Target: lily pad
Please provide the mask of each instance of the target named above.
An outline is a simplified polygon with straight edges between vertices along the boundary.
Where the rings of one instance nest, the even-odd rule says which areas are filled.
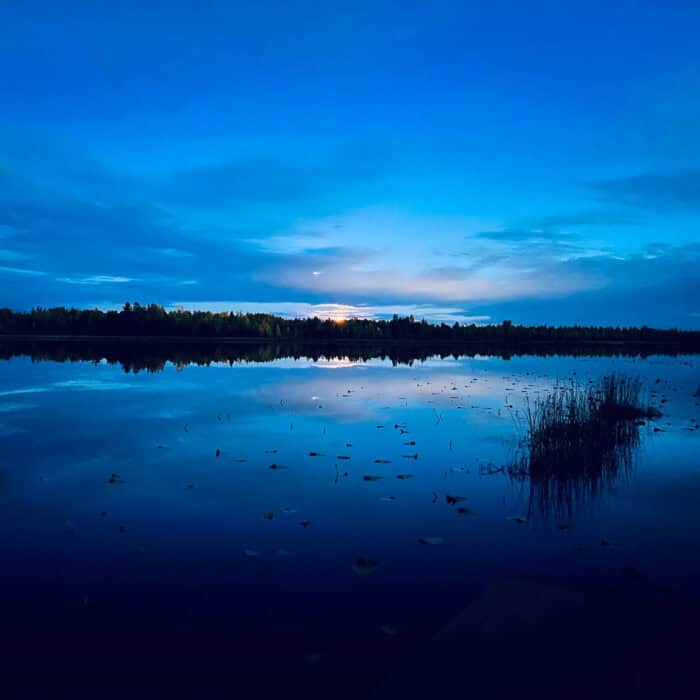
[[[425,545],[438,545],[444,543],[444,538],[440,537],[422,537],[418,539],[418,543]]]
[[[446,495],[445,498],[447,504],[450,505],[455,505],[466,500],[466,497],[449,495]]]
[[[355,572],[359,575],[366,575],[372,573],[378,569],[379,565],[379,561],[362,557],[358,557],[352,567]]]

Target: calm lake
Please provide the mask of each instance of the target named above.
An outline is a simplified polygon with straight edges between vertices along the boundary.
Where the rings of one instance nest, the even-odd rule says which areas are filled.
[[[648,596],[647,600],[693,600],[700,591],[700,397],[700,356],[553,356],[430,358],[407,364],[377,358],[359,362],[341,358],[216,361],[207,366],[166,363],[161,371],[126,372],[119,363],[36,361],[22,355],[0,361],[0,609],[5,667],[38,671],[48,686],[80,677],[102,695],[127,676],[149,675],[164,687],[204,688],[210,681],[232,698],[244,682],[308,697],[367,697],[391,678],[498,581],[544,581],[579,591],[611,591],[611,596]],[[523,436],[524,404],[571,380],[584,384],[615,372],[642,379],[648,399],[664,416],[639,426],[639,443],[603,478],[544,485],[508,472]],[[465,680],[474,671],[464,661]]]

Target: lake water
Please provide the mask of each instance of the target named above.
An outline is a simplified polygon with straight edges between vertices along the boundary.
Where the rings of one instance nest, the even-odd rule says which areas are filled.
[[[389,360],[304,359],[177,366],[167,363],[162,371],[133,373],[105,362],[35,362],[20,356],[0,362],[0,594],[4,662],[8,667],[39,670],[48,685],[92,677],[95,693],[118,687],[122,677],[150,676],[164,687],[203,688],[210,682],[233,697],[245,681],[308,697],[364,697],[465,610],[493,581],[552,578],[582,590],[648,591],[651,596],[691,600],[700,592],[700,438],[699,357],[451,357],[394,365]],[[536,485],[500,470],[517,454],[525,402],[551,391],[556,382],[595,380],[614,372],[641,378],[652,403],[662,409],[664,417],[640,427],[640,443],[615,476],[596,483],[575,484],[546,501]]]

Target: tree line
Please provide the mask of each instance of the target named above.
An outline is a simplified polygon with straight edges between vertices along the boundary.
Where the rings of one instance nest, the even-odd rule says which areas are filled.
[[[514,345],[532,343],[560,344],[603,343],[637,343],[663,345],[679,349],[700,349],[700,331],[664,330],[645,327],[517,325],[507,321],[491,325],[431,323],[410,316],[402,317],[395,315],[389,320],[348,319],[343,322],[316,318],[287,319],[272,314],[175,310],[169,311],[157,304],[142,305],[128,302],[119,310],[82,309],[61,307],[49,308],[38,307],[24,313],[0,308],[0,335],[187,338],[192,339],[225,339],[229,338],[326,342],[331,341],[429,341],[433,343],[496,343],[500,345]]]

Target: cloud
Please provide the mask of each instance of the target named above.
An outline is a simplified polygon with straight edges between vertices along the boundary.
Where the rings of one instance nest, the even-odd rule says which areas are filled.
[[[615,210],[592,210],[575,213],[551,215],[536,219],[532,225],[533,229],[548,230],[556,230],[560,236],[563,230],[570,229],[591,228],[615,226],[633,226],[642,224],[645,219],[641,216]]]
[[[26,260],[32,257],[30,254],[20,251],[9,249],[4,249],[0,248],[0,260],[13,261],[19,261]]]
[[[57,278],[57,281],[69,284],[83,285],[87,285],[122,284],[138,281],[134,278],[120,276],[102,275],[94,275],[96,276],[80,277],[72,277]]]
[[[356,260],[346,255],[333,259],[320,260],[310,257],[295,261],[286,261],[257,273],[260,279],[272,285],[313,292],[320,296],[391,300],[461,302],[543,296],[554,297],[601,286],[602,282],[594,275],[574,270],[562,275],[555,269],[544,269],[540,266],[529,269],[521,266],[482,268],[457,266],[425,269],[411,272],[394,267],[387,267],[384,257],[364,255]]]
[[[595,274],[606,280],[605,285],[597,289],[584,290],[560,299],[515,299],[494,303],[475,304],[471,306],[472,313],[488,313],[497,320],[507,318],[522,323],[642,325],[646,324],[661,327],[700,327],[700,320],[691,315],[698,310],[696,301],[700,296],[700,245],[696,243],[680,246],[653,244],[640,252],[625,256],[603,256],[570,260],[562,270],[575,269],[585,274]]]
[[[20,268],[13,267],[0,265],[0,274],[2,272],[14,275],[19,275],[33,277],[37,277],[44,276],[46,273],[40,270]]]
[[[573,239],[577,238],[573,234],[533,229],[504,229],[502,230],[485,231],[474,234],[469,238],[475,238],[501,242],[519,242],[537,240],[558,240]]]
[[[160,255],[172,258],[190,258],[194,254],[188,251],[176,248],[158,248],[154,251]]]
[[[0,240],[5,239],[19,235],[21,232],[13,227],[8,225],[0,224]]]
[[[667,173],[651,173],[606,180],[597,180],[590,184],[605,200],[641,209],[663,211],[700,209],[700,170],[688,170],[683,172]]]
[[[623,251],[609,227],[638,225],[647,219],[643,211],[617,207],[639,201],[688,208],[694,201],[693,177],[648,176],[597,182],[599,193],[616,197],[615,206],[506,221],[465,237],[474,220],[407,213],[383,203],[380,207],[363,196],[395,171],[395,155],[380,149],[349,148],[320,155],[234,158],[160,174],[126,175],[81,151],[40,139],[33,147],[27,139],[4,160],[0,172],[0,273],[9,282],[0,286],[0,305],[17,307],[60,304],[94,305],[95,298],[119,306],[127,295],[132,300],[169,304],[184,297],[203,306],[213,299],[254,299],[264,311],[291,304],[285,314],[338,314],[326,301],[341,302],[341,314],[390,314],[395,311],[449,321],[501,314],[499,309],[536,308],[541,300],[567,299],[575,309],[579,299],[620,298],[639,289],[646,298],[661,290],[675,296],[679,309],[686,308],[679,296],[696,292],[698,254],[690,247],[674,247],[657,233],[631,231]],[[658,299],[644,307],[662,312]]]
[[[352,185],[364,185],[387,173],[392,163],[392,155],[384,148],[365,145],[354,145],[333,151],[316,158],[305,156],[289,159],[276,156],[262,156],[242,158],[179,169],[164,178],[155,191],[161,200],[208,209],[226,209],[247,204],[289,204],[331,195]]]
[[[412,315],[416,318],[434,322],[461,323],[475,323],[486,322],[491,318],[487,315],[469,315],[461,308],[430,305],[357,305],[332,303],[280,302],[212,301],[186,302],[170,304],[170,309],[182,308],[194,311],[261,313],[270,313],[287,318],[298,318],[317,317],[323,319],[388,319],[394,314],[405,316]]]

